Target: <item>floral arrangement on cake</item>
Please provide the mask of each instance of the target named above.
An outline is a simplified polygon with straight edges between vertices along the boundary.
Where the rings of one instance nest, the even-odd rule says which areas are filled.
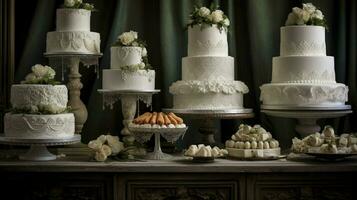
[[[147,52],[146,45],[145,41],[139,39],[138,36],[138,32],[137,32],[130,30],[129,32],[125,32],[118,36],[117,40],[114,44],[113,46],[132,47],[141,47],[142,49],[141,54],[142,58],[142,62],[141,63],[136,65],[126,66],[120,67],[123,69],[121,70],[135,71],[140,70],[138,69],[147,70],[151,69],[151,66],[148,61],[148,57]]]
[[[311,3],[302,3],[302,8],[296,7],[292,8],[292,12],[290,13],[289,14],[285,24],[286,26],[295,25],[311,25],[322,26],[326,28],[327,28],[326,21],[322,12],[318,9]]]
[[[64,0],[64,6],[63,6],[64,8],[79,9],[83,9],[91,11],[92,11],[96,10],[94,9],[94,5],[89,3],[83,3],[83,1],[81,0]]]
[[[32,72],[30,73],[26,76],[24,81],[21,81],[21,84],[49,84],[54,85],[59,84],[59,82],[54,80],[56,73],[51,67],[45,65],[37,64],[31,67]]]
[[[189,22],[187,26],[189,27],[193,27],[195,25],[201,25],[205,24],[211,26],[216,25],[219,29],[220,30],[227,30],[230,24],[230,21],[223,11],[218,9],[220,7],[219,6],[215,4],[211,4],[210,8],[205,7],[201,7],[195,6],[194,11],[190,14],[190,18]]]

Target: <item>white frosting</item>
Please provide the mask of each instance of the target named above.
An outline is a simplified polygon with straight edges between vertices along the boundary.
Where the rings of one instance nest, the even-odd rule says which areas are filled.
[[[245,149],[231,148],[227,148],[229,156],[239,158],[261,158],[276,157],[280,156],[281,152],[281,149],[279,148],[261,149]]]
[[[83,9],[74,9],[64,8],[62,9],[57,9],[56,14],[56,31],[90,31],[90,21],[91,11]]]
[[[308,26],[291,26],[281,27],[281,32],[280,55],[283,56],[289,56],[294,55],[301,56],[299,55],[320,56],[326,56],[325,33],[325,28],[321,26]]]
[[[100,53],[100,37],[99,33],[83,31],[68,31],[64,32],[47,32],[46,51],[48,53],[61,53],[65,52],[88,53]]]
[[[206,25],[196,25],[192,27],[188,27],[188,56],[202,56],[206,55],[215,56],[228,56],[228,49],[227,34],[225,30],[220,30],[214,25],[210,26]]]
[[[155,88],[155,71],[153,70],[137,70],[139,71],[131,72],[126,70],[114,69],[104,69],[103,72],[103,89],[124,90],[154,90]]]
[[[4,126],[5,124],[4,132],[7,137],[11,137],[27,139],[58,139],[71,137],[74,135],[75,125],[74,117],[73,113],[60,114],[50,115],[37,115],[19,114],[15,114],[7,113],[4,118]]]
[[[140,47],[129,47],[113,46],[115,47],[111,47],[111,69],[117,69],[123,66],[128,66],[140,64],[142,61],[142,48]]]
[[[229,56],[224,57],[220,56],[201,56],[197,57],[184,57],[182,60],[182,80],[208,80],[217,79],[217,77],[223,77],[228,80],[234,80],[234,58]]]
[[[261,93],[260,100],[266,105],[277,105],[300,106],[324,106],[343,105],[348,99],[348,87],[343,84],[335,83],[337,84],[293,84],[265,84],[260,87]]]
[[[273,57],[272,78],[272,83],[335,83],[334,58],[330,56],[291,56],[287,57]]]
[[[51,105],[57,107],[58,109],[65,110],[67,106],[68,98],[68,94],[66,85],[46,85],[24,84],[17,84],[12,86],[11,91],[11,98],[10,100],[13,108],[22,109],[27,108],[30,106],[44,106]]]

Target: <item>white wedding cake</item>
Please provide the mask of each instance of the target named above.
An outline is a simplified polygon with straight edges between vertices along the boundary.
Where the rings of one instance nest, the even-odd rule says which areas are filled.
[[[348,87],[340,83],[336,83],[335,78],[334,57],[330,56],[326,56],[324,17],[320,10],[316,9],[311,3],[303,4],[303,9],[295,7],[289,15],[285,26],[280,29],[281,38],[280,45],[280,57],[273,57],[272,68],[272,79],[271,83],[262,85],[260,99],[264,105],[277,106],[323,107],[344,105],[348,98]]]
[[[243,108],[243,94],[248,93],[248,88],[243,82],[234,80],[234,58],[228,55],[227,29],[229,25],[228,19],[221,10],[210,10],[206,7],[196,8],[191,15],[192,22],[188,26],[188,56],[182,59],[182,80],[176,82],[171,85],[169,89],[170,93],[173,94],[173,105],[175,109],[199,109],[204,110],[227,109],[238,109]]]
[[[65,0],[64,7],[56,10],[56,31],[50,32],[47,33],[46,49],[46,53],[79,53],[96,54],[100,53],[100,34],[95,32],[90,32],[90,20],[91,12],[93,9],[93,5],[86,3],[82,3],[82,0]]]
[[[10,137],[26,139],[58,139],[71,137],[74,135],[75,123],[73,113],[66,113],[67,109],[68,93],[67,89],[65,85],[52,85],[55,84],[53,79],[55,75],[54,70],[47,66],[37,65],[32,67],[32,71],[21,84],[16,84],[11,87],[11,97],[10,101],[12,105],[12,112],[6,113],[4,119],[4,132],[6,137]]]
[[[111,48],[111,65],[110,69],[103,69],[103,89],[118,90],[155,90],[155,71],[150,69],[151,67],[148,62],[147,55],[147,51],[143,42],[139,40],[137,32],[132,31],[128,32],[125,32],[119,36],[117,42]]]

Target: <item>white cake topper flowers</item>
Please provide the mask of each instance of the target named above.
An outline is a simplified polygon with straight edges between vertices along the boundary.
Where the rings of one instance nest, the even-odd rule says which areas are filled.
[[[93,4],[87,3],[83,3],[83,1],[81,0],[64,0],[64,4],[63,6],[64,8],[79,9],[83,9],[91,11],[95,11],[94,6]]]
[[[48,84],[55,85],[59,84],[59,82],[54,80],[56,73],[51,67],[45,65],[37,64],[31,67],[32,72],[30,73],[26,76],[24,81],[21,81],[21,84]]]
[[[217,5],[212,3],[210,7],[211,8],[203,7],[195,7],[194,10],[190,15],[190,20],[187,26],[193,27],[195,25],[199,25],[206,24],[211,26],[213,25],[217,25],[217,27],[221,30],[227,30],[230,24],[230,21],[223,11],[218,9],[220,7]]]
[[[326,23],[326,21],[322,12],[318,9],[311,3],[302,3],[302,8],[296,7],[292,8],[292,12],[290,13],[289,14],[287,19],[285,23],[286,26],[297,25],[311,25],[322,26],[326,28],[327,28]]]

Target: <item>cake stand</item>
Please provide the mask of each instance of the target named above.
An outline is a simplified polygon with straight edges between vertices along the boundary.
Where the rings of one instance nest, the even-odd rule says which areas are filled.
[[[270,116],[286,118],[292,118],[297,120],[297,125],[296,123],[295,129],[301,137],[305,137],[313,133],[321,131],[321,127],[317,124],[317,120],[327,118],[335,118],[342,117],[348,114],[352,113],[351,106],[347,105],[332,107],[302,107],[280,106],[275,106],[261,105],[261,112],[266,114]]]
[[[30,149],[24,154],[19,156],[20,161],[21,160],[38,161],[44,161],[55,160],[57,156],[53,154],[48,151],[47,146],[53,146],[66,145],[79,143],[81,141],[81,137],[79,134],[75,134],[73,137],[65,139],[24,139],[18,138],[6,137],[2,134],[1,136],[0,134],[0,144],[14,145],[21,146],[30,146]]]
[[[61,80],[64,81],[64,76],[67,67],[69,69],[67,86],[69,91],[69,97],[68,106],[70,106],[75,117],[75,131],[77,134],[81,133],[82,129],[84,125],[87,120],[88,114],[86,107],[80,98],[80,92],[83,86],[80,79],[82,75],[79,73],[79,69],[80,63],[87,67],[91,66],[95,66],[95,71],[97,74],[97,78],[99,78],[99,58],[103,55],[100,53],[95,54],[79,53],[45,53],[44,56],[49,58],[50,66],[61,67]]]
[[[121,131],[121,135],[123,136],[123,140],[126,145],[130,146],[134,144],[135,138],[128,128],[129,124],[131,123],[135,116],[136,112],[139,112],[139,100],[143,102],[148,106],[152,106],[152,95],[160,92],[160,90],[117,90],[99,89],[98,92],[102,94],[103,100],[103,111],[105,108],[105,106],[109,106],[110,109],[113,109],[113,104],[120,100],[121,100],[122,111],[123,119],[123,123],[124,127]]]
[[[163,109],[164,112],[171,112],[184,116],[191,117],[195,119],[202,119],[202,122],[198,131],[203,137],[203,143],[207,145],[212,145],[216,144],[216,142],[214,138],[214,134],[218,131],[214,124],[215,120],[220,119],[242,119],[253,118],[254,116],[253,110],[248,108],[249,109],[243,108],[245,109],[238,109],[216,110],[202,110],[180,109]]]
[[[151,160],[168,160],[174,158],[171,155],[163,153],[161,149],[160,138],[160,136],[164,137],[167,141],[173,143],[177,141],[180,137],[183,138],[186,131],[187,131],[188,127],[182,128],[141,128],[129,127],[129,130],[134,134],[135,138],[138,142],[142,143],[146,142],[150,140],[153,134],[155,135],[155,144],[154,151],[150,153],[147,154],[145,158]]]

